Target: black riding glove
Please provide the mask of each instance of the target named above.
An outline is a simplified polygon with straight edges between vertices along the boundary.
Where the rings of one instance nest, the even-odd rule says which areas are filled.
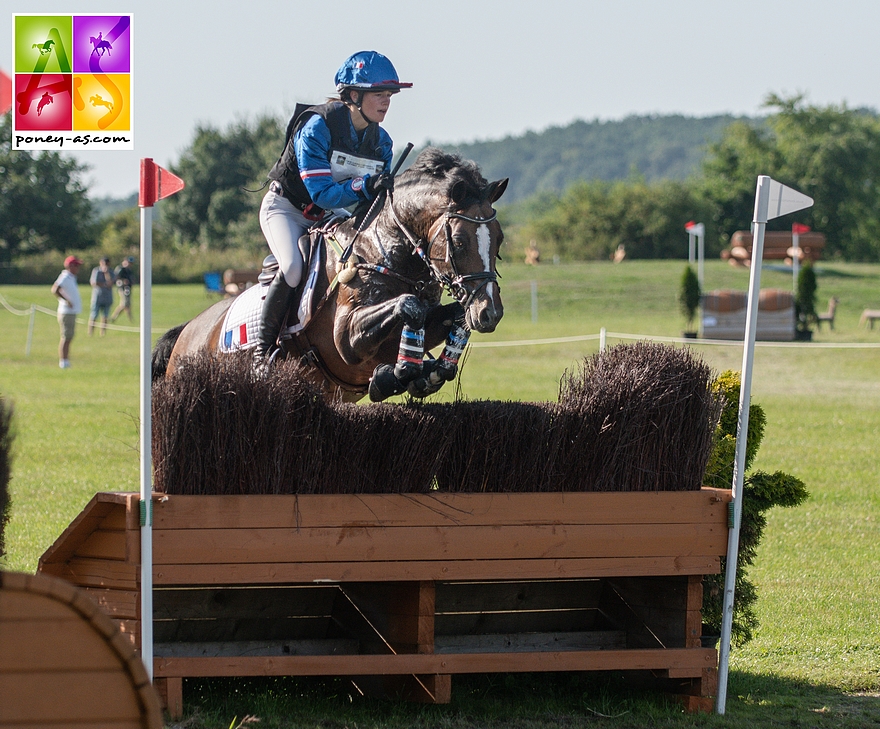
[[[393,191],[394,179],[391,175],[383,173],[378,175],[371,175],[365,178],[364,188],[370,199],[374,199],[382,190]]]

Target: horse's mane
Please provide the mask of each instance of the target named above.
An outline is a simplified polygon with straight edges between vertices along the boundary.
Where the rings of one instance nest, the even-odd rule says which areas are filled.
[[[437,147],[428,147],[422,151],[407,171],[407,178],[412,175],[417,179],[426,177],[436,182],[441,182],[445,190],[450,190],[456,184],[460,182],[465,183],[467,190],[466,199],[481,200],[484,195],[484,191],[488,183],[481,173],[476,163],[470,160],[464,160],[460,155],[445,152]]]

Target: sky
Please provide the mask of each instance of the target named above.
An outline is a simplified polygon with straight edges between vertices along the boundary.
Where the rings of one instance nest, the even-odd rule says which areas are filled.
[[[192,141],[198,125],[222,128],[266,114],[288,117],[297,102],[320,103],[334,92],[333,77],[345,58],[358,50],[377,50],[392,59],[401,79],[415,86],[395,96],[384,125],[400,150],[408,141],[417,145],[494,140],[582,120],[618,120],[630,115],[681,114],[699,117],[725,113],[761,115],[767,94],[804,94],[809,104],[880,108],[880,85],[876,36],[880,21],[878,0],[542,0],[391,0],[312,2],[297,0],[0,0],[0,69],[11,72],[14,13],[37,14],[133,13],[134,151],[65,152],[91,167],[84,177],[92,197],[124,197],[137,190],[140,158],[149,157],[164,167],[173,166]]]

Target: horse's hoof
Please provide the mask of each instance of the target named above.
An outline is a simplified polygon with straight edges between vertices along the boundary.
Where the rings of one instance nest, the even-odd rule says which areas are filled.
[[[368,391],[369,397],[372,402],[380,402],[390,397],[401,394],[406,390],[406,386],[399,381],[394,373],[394,368],[389,365],[379,365],[376,368],[370,381]]]

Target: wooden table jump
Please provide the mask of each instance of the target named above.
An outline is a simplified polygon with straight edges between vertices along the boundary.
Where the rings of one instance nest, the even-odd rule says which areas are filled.
[[[705,488],[697,492],[625,493],[547,493],[392,495],[154,496],[153,556],[154,602],[154,676],[173,716],[182,711],[182,678],[200,676],[351,675],[363,689],[433,702],[449,702],[452,673],[612,670],[646,670],[661,678],[693,709],[710,709],[716,674],[717,651],[701,647],[702,575],[718,572],[726,547],[729,492]],[[140,636],[140,548],[138,494],[98,493],[40,560],[39,570],[84,586],[137,646]]]

